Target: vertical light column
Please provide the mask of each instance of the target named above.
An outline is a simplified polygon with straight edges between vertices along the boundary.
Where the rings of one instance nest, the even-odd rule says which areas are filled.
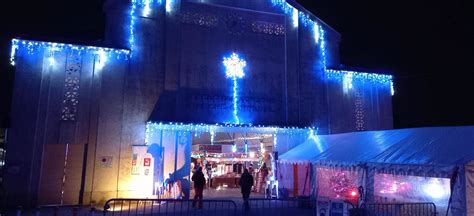
[[[227,78],[231,78],[233,81],[233,119],[235,124],[240,124],[240,120],[238,114],[238,84],[237,79],[241,79],[245,76],[244,69],[246,66],[246,61],[240,58],[238,54],[234,53],[233,53],[228,57],[224,57],[223,63],[226,69],[226,76]]]

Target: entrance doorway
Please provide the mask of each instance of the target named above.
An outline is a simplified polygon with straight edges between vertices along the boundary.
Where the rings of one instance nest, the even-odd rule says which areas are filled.
[[[206,180],[206,185],[205,194],[207,199],[237,198],[241,198],[239,182],[241,176],[246,168],[254,179],[254,186],[252,190],[252,197],[264,198],[265,195],[270,193],[267,188],[268,183],[272,180],[274,169],[273,160],[274,162],[273,134],[268,134],[237,132],[220,132],[216,133],[207,133],[193,136],[191,152],[191,177],[197,167],[202,167]]]
[[[156,123],[147,123],[146,145],[139,147],[145,149],[137,149],[133,156],[132,167],[136,174],[130,183],[135,188],[145,188],[145,192],[135,191],[141,196],[164,198],[188,199],[194,197],[193,183],[191,179],[196,167],[202,167],[204,172],[207,184],[204,193],[204,199],[221,198],[241,198],[239,183],[240,177],[246,167],[254,177],[254,187],[251,197],[278,197],[278,178],[279,174],[278,167],[275,166],[278,155],[285,152],[308,139],[308,134],[312,134],[312,129],[271,127],[244,125],[217,125],[172,123],[168,124]]]

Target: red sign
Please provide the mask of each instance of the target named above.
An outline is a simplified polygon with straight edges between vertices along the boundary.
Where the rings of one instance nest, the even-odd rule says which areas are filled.
[[[143,166],[147,167],[151,165],[151,158],[144,158],[144,162]]]

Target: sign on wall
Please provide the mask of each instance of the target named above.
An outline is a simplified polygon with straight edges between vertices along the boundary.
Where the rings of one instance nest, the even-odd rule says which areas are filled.
[[[131,177],[132,175],[131,181],[132,187],[136,189],[136,196],[142,197],[151,195],[153,191],[153,159],[152,155],[148,151],[148,146],[144,145],[132,145]]]

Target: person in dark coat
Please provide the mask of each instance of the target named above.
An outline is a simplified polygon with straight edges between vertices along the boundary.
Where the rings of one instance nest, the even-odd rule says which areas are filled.
[[[241,188],[241,192],[243,197],[245,210],[247,211],[250,209],[249,202],[248,200],[251,192],[252,187],[254,183],[254,180],[252,176],[249,172],[247,168],[245,168],[243,173],[240,179],[239,184]]]
[[[203,205],[202,198],[203,200],[203,192],[206,181],[201,167],[198,167],[196,171],[193,175],[192,178],[193,183],[194,181],[194,188],[195,194],[192,206],[194,209],[197,200],[199,199],[199,208],[202,209]]]

